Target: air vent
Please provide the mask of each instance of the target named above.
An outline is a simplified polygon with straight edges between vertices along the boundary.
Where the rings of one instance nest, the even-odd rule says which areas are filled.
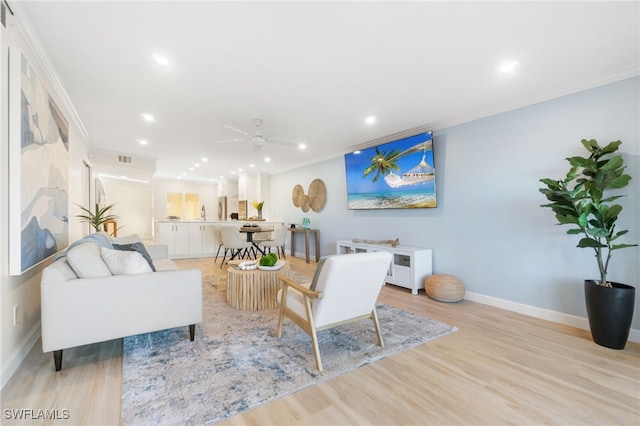
[[[118,162],[121,163],[125,164],[129,164],[132,162],[132,158],[131,156],[119,155],[118,158]]]

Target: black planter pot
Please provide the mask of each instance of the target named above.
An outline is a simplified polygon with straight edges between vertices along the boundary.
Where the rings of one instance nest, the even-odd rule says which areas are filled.
[[[599,345],[614,349],[624,349],[627,341],[633,316],[635,296],[635,288],[628,285],[612,282],[612,288],[604,287],[597,284],[595,280],[585,280],[584,284],[586,305],[589,323],[594,342]]]

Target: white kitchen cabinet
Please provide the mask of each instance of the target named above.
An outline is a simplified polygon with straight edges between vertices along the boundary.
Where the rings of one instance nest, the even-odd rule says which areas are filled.
[[[199,223],[189,223],[189,252],[192,256],[190,257],[209,257],[215,255],[215,250],[217,247],[214,232],[214,223],[206,222]]]
[[[246,222],[243,221],[158,221],[156,224],[156,231],[155,238],[156,244],[168,245],[169,258],[193,258],[214,257],[218,249],[219,242],[215,239],[214,227],[222,225],[233,225],[239,227]],[[282,226],[282,222],[259,222],[260,226],[267,231],[272,230],[275,225]]]
[[[156,239],[159,244],[163,244],[168,246],[169,257],[186,257],[190,250],[189,243],[189,224],[182,222],[162,222],[157,224],[156,233]]]
[[[424,282],[425,278],[432,274],[432,249],[403,246],[380,245],[361,243],[355,243],[350,240],[338,240],[336,246],[336,250],[337,254],[342,254],[377,251],[385,251],[390,252],[393,256],[385,281],[388,283],[410,289],[413,295],[417,295],[419,289],[424,289]]]

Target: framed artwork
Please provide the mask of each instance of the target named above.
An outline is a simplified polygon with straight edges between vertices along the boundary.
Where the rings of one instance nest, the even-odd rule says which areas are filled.
[[[68,246],[68,188],[69,132],[68,122],[19,48],[11,48],[9,58],[9,254],[10,275],[19,275],[52,255]]]
[[[105,206],[105,198],[106,200],[105,190],[101,179],[99,178],[95,178],[95,203],[101,208]],[[93,209],[93,205],[88,208]]]

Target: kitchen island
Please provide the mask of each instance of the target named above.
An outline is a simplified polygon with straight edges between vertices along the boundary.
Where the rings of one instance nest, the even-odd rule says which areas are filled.
[[[155,222],[155,244],[168,245],[169,257],[174,259],[179,258],[191,258],[214,257],[221,242],[216,239],[214,231],[214,226],[229,225],[233,225],[239,228],[245,223],[259,223],[260,227],[264,229],[270,229],[274,226],[284,224],[281,222],[272,222],[264,221],[256,222],[249,220],[212,221],[192,220],[161,220]]]

